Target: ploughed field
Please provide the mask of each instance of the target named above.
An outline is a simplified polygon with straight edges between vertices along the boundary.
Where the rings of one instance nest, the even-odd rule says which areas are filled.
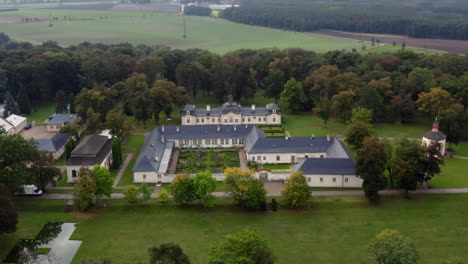
[[[373,37],[374,39],[379,40],[383,43],[392,45],[394,40],[397,46],[401,46],[402,42],[405,40],[407,47],[413,47],[422,49],[427,50],[434,50],[447,52],[460,53],[464,53],[468,52],[468,41],[455,40],[435,39],[431,39],[411,38],[399,35],[376,34],[372,34],[349,32],[338,31],[328,30],[320,30],[313,33],[329,36],[360,40],[365,41],[371,41]]]
[[[179,244],[193,263],[208,263],[208,253],[211,247],[222,240],[224,235],[248,228],[254,229],[264,235],[277,258],[277,264],[296,263],[325,263],[330,264],[357,263],[370,263],[367,254],[367,247],[372,238],[384,229],[396,229],[413,239],[421,258],[419,263],[430,264],[440,264],[451,257],[458,256],[464,260],[468,260],[468,227],[466,223],[468,216],[468,194],[415,195],[412,200],[406,200],[399,196],[384,197],[380,205],[376,206],[369,205],[364,197],[347,196],[337,197],[313,197],[309,208],[305,210],[293,210],[281,209],[277,212],[247,212],[239,209],[229,200],[220,199],[213,209],[206,209],[198,204],[183,206],[175,205],[172,201],[167,204],[160,204],[154,198],[146,204],[129,204],[124,200],[113,200],[109,206],[97,212],[89,213],[63,213],[66,200],[38,200],[18,201],[19,219],[18,232],[0,236],[0,260],[4,257],[16,243],[17,239],[34,237],[47,222],[75,222],[80,223],[70,239],[83,241],[72,263],[77,264],[83,259],[109,257],[114,264],[148,262],[148,248],[164,242],[173,242]]]
[[[257,49],[262,48],[288,48],[295,47],[322,52],[345,49],[350,51],[353,47],[359,50],[363,43],[357,40],[349,39],[348,40],[315,34],[295,32],[239,24],[217,18],[186,16],[186,38],[183,38],[183,15],[167,13],[141,12],[109,11],[79,10],[52,10],[50,15],[59,19],[50,26],[48,21],[34,22],[29,23],[21,22],[21,18],[49,18],[49,10],[42,9],[0,12],[0,28],[14,39],[22,41],[27,41],[37,44],[50,40],[56,41],[61,45],[75,45],[85,41],[96,43],[112,44],[126,42],[134,44],[164,45],[179,49],[198,48],[207,49],[213,52],[224,53],[234,50],[245,48]]]

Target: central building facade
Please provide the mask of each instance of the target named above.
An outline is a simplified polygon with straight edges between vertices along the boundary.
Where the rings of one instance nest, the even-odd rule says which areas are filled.
[[[273,103],[269,104],[266,107],[256,108],[255,104],[250,107],[241,107],[240,104],[231,101],[224,103],[220,108],[212,108],[208,105],[204,108],[195,108],[195,105],[185,105],[181,113],[182,119],[182,125],[240,125],[244,124],[267,125],[281,125],[281,110],[278,105]]]

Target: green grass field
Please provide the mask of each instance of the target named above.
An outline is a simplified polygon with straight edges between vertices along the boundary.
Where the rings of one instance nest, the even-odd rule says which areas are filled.
[[[133,174],[132,170],[139,153],[142,146],[145,140],[145,136],[141,135],[134,135],[129,137],[127,141],[122,147],[122,151],[125,152],[133,152],[134,154],[121,179],[118,184],[118,186],[127,186],[132,184],[133,182]]]
[[[363,45],[357,40],[349,40],[306,33],[302,33],[238,24],[224,20],[206,17],[186,16],[187,38],[183,38],[183,20],[181,15],[173,14],[127,12],[97,11],[83,11],[53,10],[51,15],[60,19],[67,15],[76,20],[60,20],[53,23],[53,27],[49,27],[49,22],[21,23],[19,17],[12,23],[0,24],[3,31],[15,39],[39,44],[48,40],[58,41],[62,45],[78,44],[84,41],[106,43],[114,43],[129,42],[134,44],[165,45],[178,49],[197,48],[207,49],[218,53],[222,53],[243,48],[257,49],[262,48],[284,48],[297,47],[320,52],[325,52],[331,50],[351,49]],[[49,17],[49,10],[38,10],[24,10],[2,13],[9,15],[18,15],[32,17]]]
[[[111,258],[114,264],[148,262],[147,248],[166,242],[174,242],[179,244],[190,258],[192,263],[207,263],[208,250],[227,234],[250,228],[257,230],[264,235],[278,260],[277,264],[292,263],[316,263],[339,264],[348,263],[359,264],[370,263],[367,257],[367,247],[371,239],[378,233],[387,228],[396,229],[412,238],[421,256],[421,264],[440,264],[449,257],[458,256],[466,261],[468,257],[468,228],[466,221],[468,214],[468,194],[451,194],[449,195],[434,195],[414,196],[412,200],[405,200],[398,196],[384,197],[381,206],[370,206],[363,197],[313,197],[311,206],[308,210],[296,211],[281,209],[277,212],[246,212],[222,200],[212,209],[205,209],[198,205],[181,207],[173,204],[162,205],[151,199],[148,204],[130,205],[124,200],[113,200],[111,205],[96,214],[63,213],[65,201],[58,200],[40,201],[18,201],[19,219],[18,232],[7,235],[0,235],[0,258],[5,255],[18,238],[33,238],[48,221],[80,222],[71,239],[83,241],[72,264],[80,263],[80,259],[107,257]]]
[[[444,159],[446,165],[442,169],[441,174],[437,175],[428,183],[431,188],[468,188],[468,160],[461,159],[455,158]]]
[[[29,115],[24,116],[28,118],[28,122],[36,121],[34,122],[43,123],[46,119],[47,121],[48,117],[55,113],[55,103],[45,103],[40,105],[32,106],[32,111],[30,115]]]

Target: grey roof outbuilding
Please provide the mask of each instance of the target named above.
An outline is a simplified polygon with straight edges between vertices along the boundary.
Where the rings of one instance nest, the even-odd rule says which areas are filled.
[[[296,165],[295,169],[301,171],[305,174],[326,175],[355,175],[355,171],[354,160],[349,158],[310,158],[303,160],[303,162]]]
[[[102,163],[111,151],[112,147],[112,140],[105,136],[97,135],[91,135],[85,137],[71,153],[71,156],[66,165],[72,165],[89,166]]]
[[[34,139],[38,144],[38,150],[52,152],[52,153],[56,152],[62,148],[70,138],[71,137],[67,135],[62,133],[56,133],[53,137],[45,139]]]

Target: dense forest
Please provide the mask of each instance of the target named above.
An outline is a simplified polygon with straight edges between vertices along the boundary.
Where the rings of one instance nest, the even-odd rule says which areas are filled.
[[[241,7],[233,7],[223,11],[219,16],[232,21],[247,24],[299,31],[311,31],[323,29],[368,33],[395,34],[418,38],[434,38],[468,40],[468,4],[464,1],[434,1],[430,0],[414,1],[398,1],[382,0],[378,1],[360,0],[336,1],[294,0],[285,2],[280,0],[250,0],[243,1]]]
[[[394,54],[363,54],[350,52],[334,51],[322,54],[295,48],[285,49],[238,50],[222,55],[199,49],[175,50],[162,46],[133,45],[126,43],[114,45],[84,43],[66,48],[59,47],[56,42],[46,42],[38,46],[10,41],[6,35],[0,33],[0,101],[6,101],[9,112],[28,113],[34,110],[34,106],[42,102],[57,101],[58,112],[67,104],[85,119],[92,117],[104,121],[110,110],[119,106],[124,113],[144,122],[152,118],[158,119],[161,112],[169,114],[196,96],[212,95],[221,103],[231,94],[235,100],[252,98],[259,90],[272,99],[280,102],[287,112],[315,111],[325,120],[332,115],[346,123],[350,121],[353,110],[359,107],[372,110],[374,122],[393,122],[412,123],[418,116],[439,117],[443,131],[449,134],[449,140],[456,143],[460,137],[468,138],[468,57],[451,54],[420,54],[409,51],[401,51]]]

